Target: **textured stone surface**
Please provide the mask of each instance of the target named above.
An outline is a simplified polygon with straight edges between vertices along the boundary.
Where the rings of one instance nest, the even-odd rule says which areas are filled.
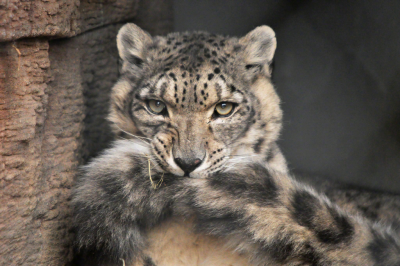
[[[150,1],[139,1],[139,11],[134,22],[153,35],[164,35],[172,31],[174,18],[173,13],[173,1],[169,0],[154,0]]]
[[[118,59],[119,60],[116,46],[115,37],[122,24],[117,25],[112,25],[93,31],[89,32],[83,36],[79,36],[75,38],[78,47],[85,51],[81,55],[81,63],[83,92],[85,97],[85,129],[83,133],[84,141],[82,151],[82,155],[85,161],[95,155],[107,146],[112,137],[111,130],[106,120],[108,112],[109,101],[111,89],[118,77],[119,73]]]
[[[49,46],[47,40],[32,40],[16,41],[14,45],[8,44],[1,44],[1,69],[6,72],[2,78],[1,97],[1,152],[2,160],[0,180],[0,209],[0,265],[59,265],[68,256],[70,239],[67,231],[70,215],[67,200],[80,155],[76,153],[80,143],[80,135],[83,125],[83,97],[79,81],[79,70],[74,67],[75,63],[72,56],[57,54],[57,60],[52,60],[52,67],[50,71],[50,60],[54,59],[51,54],[49,59]]]
[[[57,37],[70,37],[75,35],[97,27],[121,21],[125,21],[134,18],[136,14],[139,0],[102,0],[98,1],[86,0],[32,0],[28,1],[14,0],[0,1],[0,41],[9,41],[24,37],[52,36]]]
[[[94,0],[81,0],[79,9],[80,17],[78,24],[78,32],[84,32],[91,29],[97,28],[97,27],[114,23],[132,20],[132,19],[136,17],[140,0],[102,0],[98,1]],[[144,2],[154,2],[154,0],[149,1],[144,0]]]
[[[0,41],[14,40],[23,37],[48,36],[67,36],[78,28],[79,11],[78,13],[79,0],[51,0],[47,1],[35,0],[30,1],[10,0],[0,1]]]

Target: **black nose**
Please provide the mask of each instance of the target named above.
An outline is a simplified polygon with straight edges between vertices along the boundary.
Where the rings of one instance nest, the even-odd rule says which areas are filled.
[[[195,159],[184,160],[180,158],[175,158],[175,161],[178,166],[185,172],[185,176],[187,176],[199,166],[202,162],[202,160],[197,158]]]

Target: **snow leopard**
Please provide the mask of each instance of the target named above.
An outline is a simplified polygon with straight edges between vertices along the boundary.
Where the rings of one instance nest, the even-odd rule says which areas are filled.
[[[117,38],[118,51],[122,60],[121,77],[112,90],[109,120],[117,138],[110,147],[84,167],[76,182],[72,196],[74,219],[76,265],[128,265],[153,266],[182,265],[384,265],[400,265],[400,240],[396,225],[399,221],[400,199],[395,197],[390,203],[385,195],[376,195],[369,205],[361,199],[373,195],[366,192],[352,198],[327,194],[297,180],[289,171],[284,157],[277,144],[282,124],[280,101],[271,79],[272,63],[277,43],[274,31],[269,26],[260,26],[241,38],[229,37],[202,32],[171,33],[166,36],[152,36],[134,24],[126,24],[119,32]]]

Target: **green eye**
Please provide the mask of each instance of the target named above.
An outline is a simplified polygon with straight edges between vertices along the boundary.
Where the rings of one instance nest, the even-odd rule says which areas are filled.
[[[156,114],[160,114],[164,111],[166,107],[165,105],[162,101],[154,100],[149,100],[148,102],[148,106],[150,110],[151,111]]]
[[[234,104],[232,103],[227,102],[224,102],[217,104],[215,108],[216,113],[221,116],[226,116],[230,114],[233,110],[234,108]]]

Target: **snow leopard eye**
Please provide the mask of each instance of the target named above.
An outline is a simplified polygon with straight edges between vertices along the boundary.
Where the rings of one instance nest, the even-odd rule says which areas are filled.
[[[150,100],[147,102],[148,108],[152,113],[157,114],[161,114],[166,110],[166,106],[165,105],[162,101],[154,100]]]
[[[228,116],[233,112],[235,105],[234,103],[226,102],[222,102],[218,104],[217,104],[215,108],[214,116],[217,117],[224,117]]]

